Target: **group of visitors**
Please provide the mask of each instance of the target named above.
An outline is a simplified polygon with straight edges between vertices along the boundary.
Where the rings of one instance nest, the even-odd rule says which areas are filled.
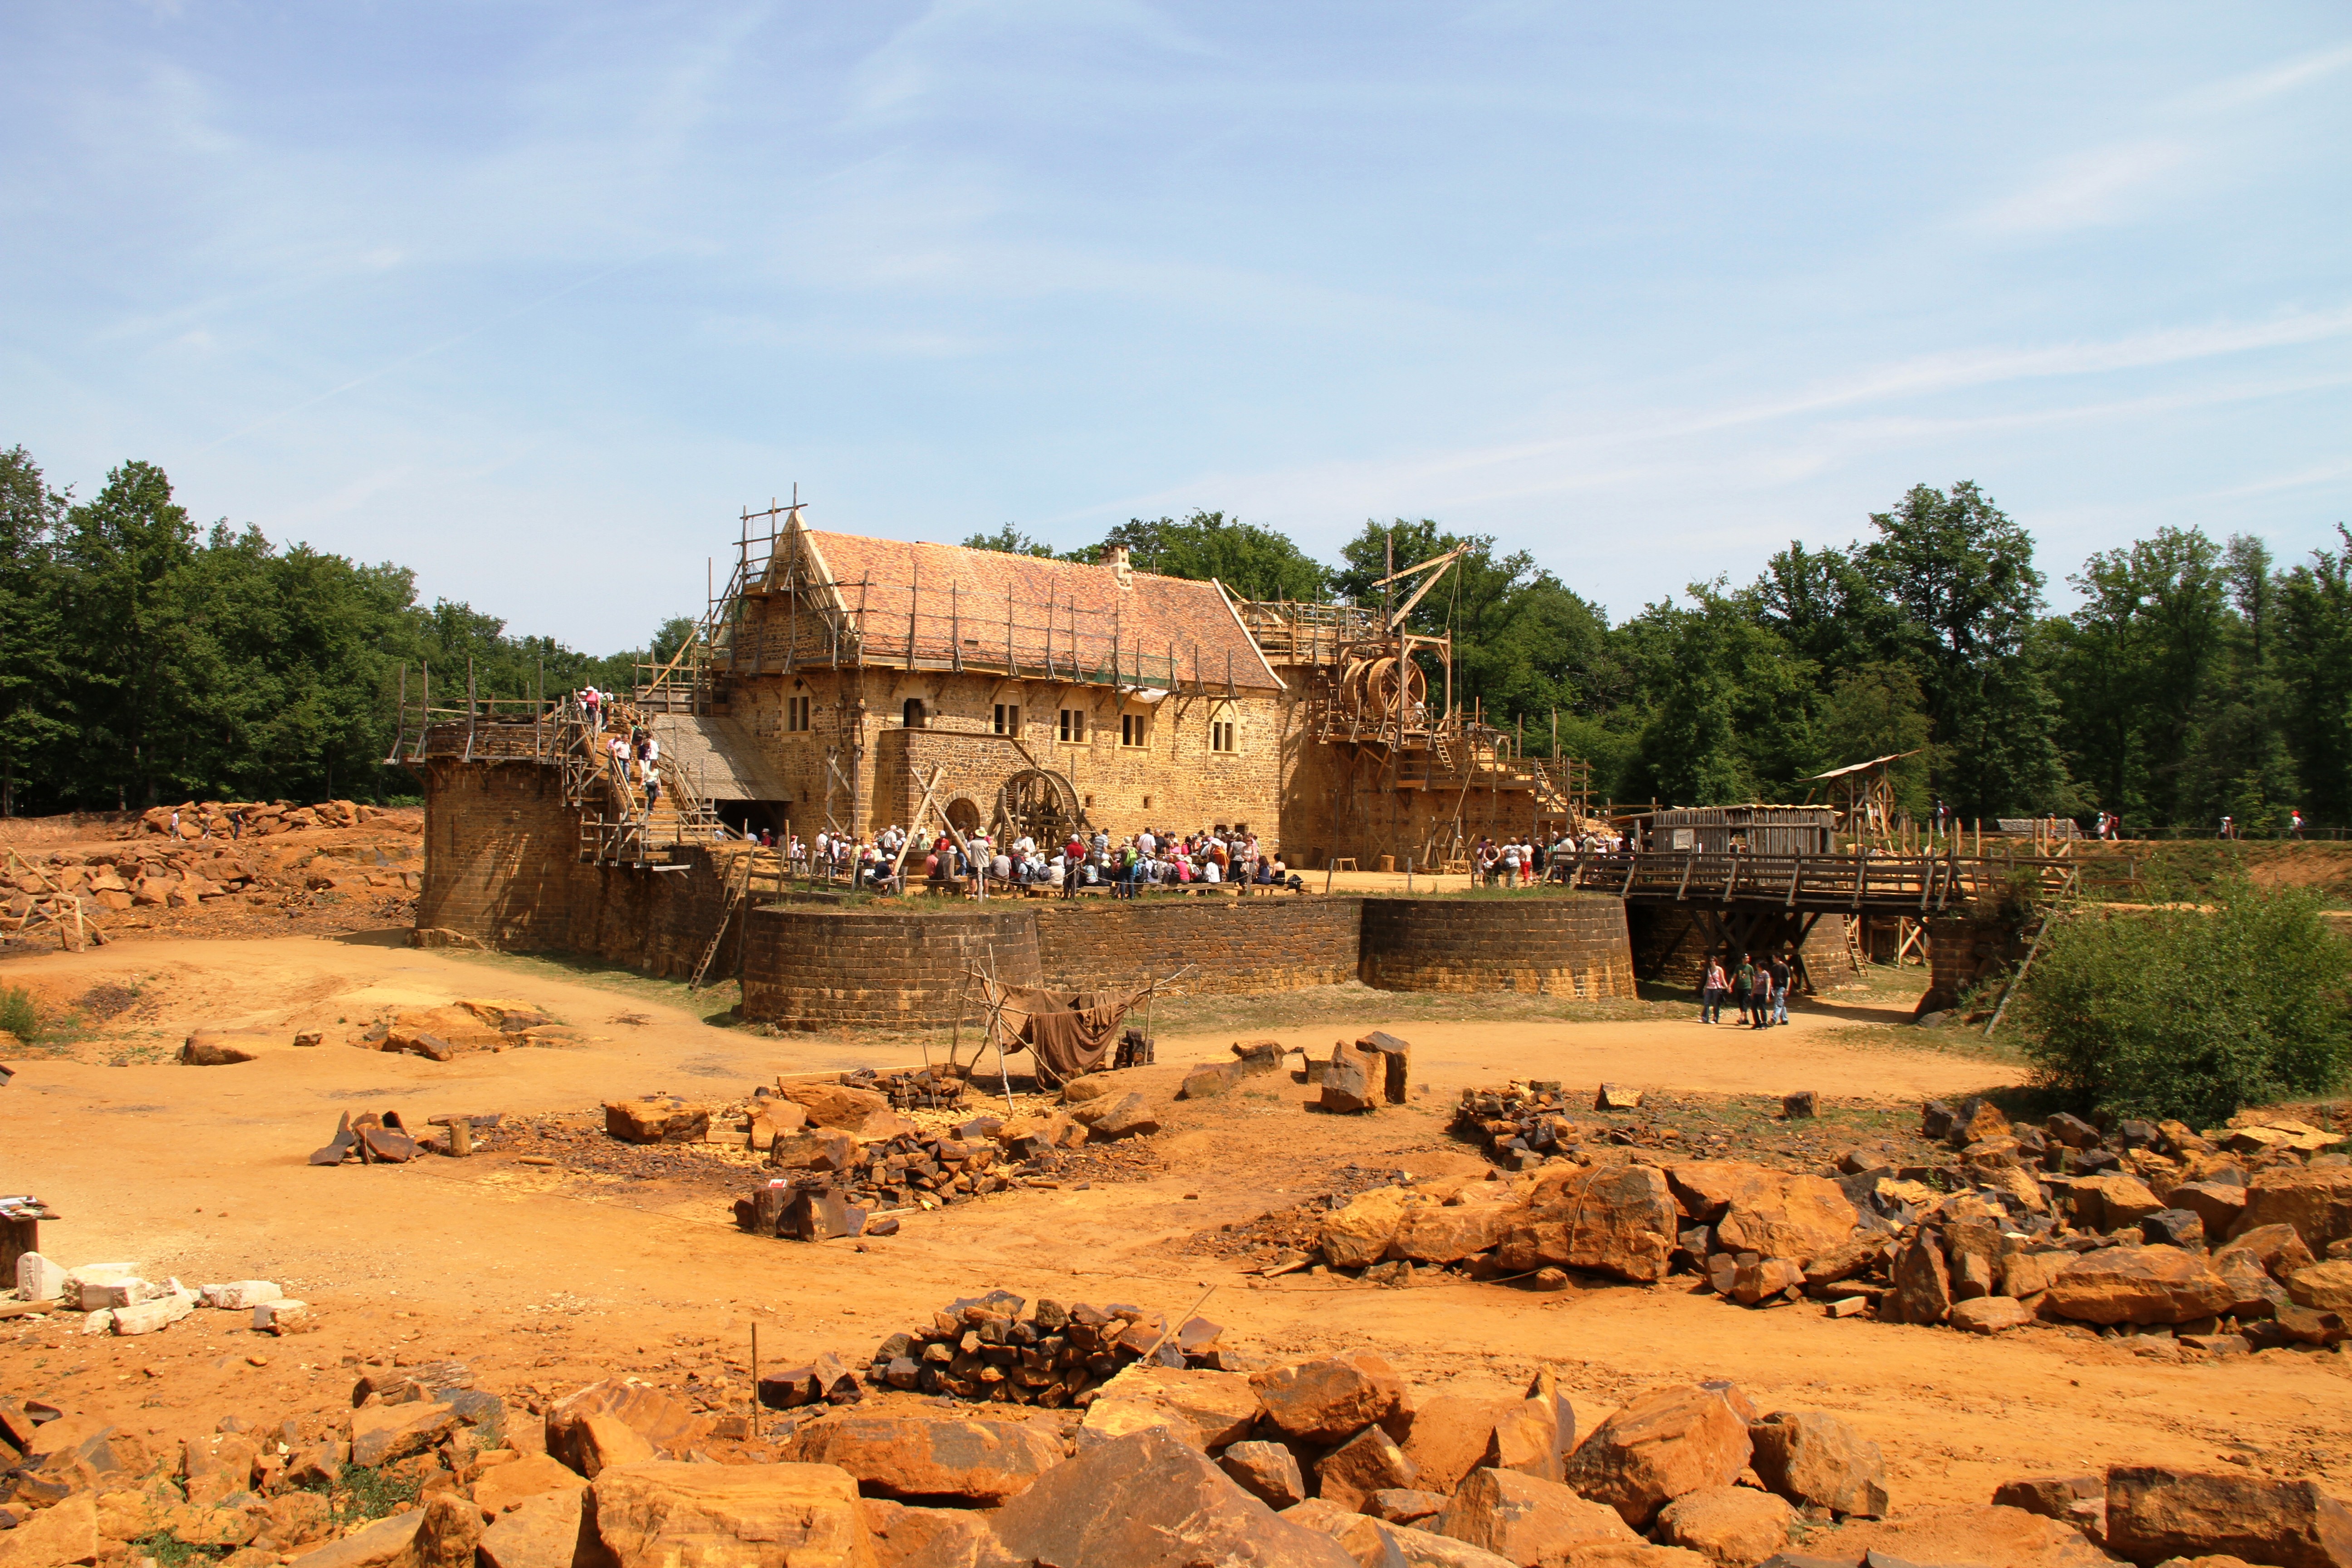
[[[787,832],[781,857],[794,874],[851,883],[856,886],[900,891],[916,880],[935,888],[961,885],[979,891],[991,887],[1050,889],[1070,898],[1090,887],[1129,899],[1147,888],[1225,884],[1301,886],[1284,862],[1244,828],[1220,826],[1182,836],[1150,829],[1114,840],[1107,831],[1073,832],[1060,844],[1041,844],[1026,832],[1001,843],[983,828],[961,836],[942,829],[924,843],[894,824],[869,841],[820,830],[809,843]],[[765,828],[749,837],[765,847],[779,847],[775,830]]]
[[[615,732],[607,739],[606,747],[617,778],[640,784],[645,791],[646,809],[649,815],[658,802],[662,785],[658,769],[659,743],[648,729],[635,725],[627,735]]]
[[[1791,963],[1784,955],[1767,955],[1759,962],[1744,952],[1727,973],[1722,954],[1708,955],[1700,985],[1701,1023],[1721,1023],[1724,1000],[1727,994],[1740,1012],[1743,1026],[1758,1028],[1788,1024],[1788,997],[1792,976]]]
[[[1475,885],[1505,888],[1531,886],[1546,879],[1565,879],[1579,858],[1597,855],[1625,854],[1640,847],[1636,831],[1587,828],[1581,832],[1564,832],[1547,846],[1533,841],[1538,836],[1499,842],[1490,837],[1482,838],[1471,857]]]

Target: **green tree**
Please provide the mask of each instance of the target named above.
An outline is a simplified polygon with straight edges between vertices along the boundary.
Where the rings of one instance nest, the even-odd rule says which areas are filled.
[[[1031,537],[1009,521],[993,533],[975,532],[962,540],[962,547],[1051,559],[1055,554],[1050,545]]]
[[[70,733],[62,700],[67,668],[56,546],[69,499],[49,488],[31,456],[20,446],[0,453],[0,816],[16,816],[20,789],[28,783],[37,791],[47,782],[47,773],[30,774]]]
[[[1067,559],[1095,562],[1111,546],[1126,546],[1134,570],[1197,581],[1217,580],[1241,599],[1318,601],[1328,595],[1328,572],[1280,531],[1227,518],[1223,512],[1197,510],[1185,518],[1135,519],[1111,529],[1101,544],[1074,553]]]
[[[2302,889],[2258,889],[2241,879],[2206,895],[2209,907],[2092,911],[2059,923],[2019,994],[2026,1052],[2042,1083],[2073,1098],[2080,1107],[2147,1119],[2178,1118],[2200,1126],[2217,1125],[2242,1107],[2333,1090],[2352,1057],[2352,1022],[2345,994],[2352,951],[2326,923],[2316,899]]]
[[[156,752],[156,731],[169,719],[163,707],[184,629],[176,576],[195,554],[195,531],[161,468],[134,460],[112,470],[99,495],[68,510],[60,555],[66,569],[63,600],[74,647],[71,696],[78,717],[77,795],[152,805],[166,772]]]
[[[1901,616],[1896,649],[1916,669],[1944,767],[1937,782],[1962,817],[2073,810],[2076,797],[2056,742],[2058,714],[2048,675],[2048,647],[2034,639],[2043,579],[2033,564],[2032,539],[1970,481],[1946,491],[1916,485],[1892,511],[1871,516],[1878,536],[1862,544],[1854,557],[1866,581]]]
[[[1897,809],[1916,820],[1927,819],[1932,805],[1930,777],[1935,758],[1930,726],[1916,669],[1899,662],[1876,662],[1848,669],[1837,677],[1821,713],[1820,736],[1828,766],[1842,766],[1885,756],[1911,753],[1888,770]]]
[[[2339,551],[2314,551],[2312,561],[2287,573],[2277,584],[2275,669],[2280,679],[2288,739],[2308,798],[2300,802],[2312,820],[2341,825],[2352,822],[2352,532],[2337,525],[2345,547]]]

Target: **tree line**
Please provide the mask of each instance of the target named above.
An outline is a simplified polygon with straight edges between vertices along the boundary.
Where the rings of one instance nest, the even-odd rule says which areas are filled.
[[[1692,804],[1801,799],[1809,774],[1876,755],[1916,752],[1895,771],[1903,805],[1920,817],[1939,799],[1959,818],[2116,812],[2128,828],[2211,832],[2225,812],[2252,835],[2276,834],[2294,806],[2319,826],[2352,823],[2352,542],[2282,564],[2255,539],[2170,529],[2091,558],[2072,578],[2079,607],[2053,615],[2031,537],[1973,484],[1914,488],[1851,543],[1777,551],[1752,583],[1704,582],[1617,622],[1525,552],[1424,520],[1369,522],[1326,564],[1279,531],[1213,511],[1126,522],[1067,558],[1091,561],[1121,545],[1141,571],[1223,582],[1242,596],[1383,603],[1387,572],[1462,547],[1461,562],[1412,615],[1415,630],[1454,636],[1456,693],[1541,756],[1556,752],[1593,763],[1596,789],[1615,799]],[[132,807],[192,797],[393,798],[415,793],[410,774],[386,766],[403,667],[413,684],[429,660],[438,690],[455,695],[470,658],[480,693],[512,698],[592,683],[625,689],[639,658],[666,658],[693,626],[673,616],[639,649],[598,656],[525,635],[463,602],[418,603],[413,573],[193,521],[154,464],[123,463],[87,501],[49,485],[30,454],[0,451],[0,814]],[[965,544],[1047,556],[1055,552],[1009,524]]]
[[[390,799],[415,793],[414,777],[382,762],[392,748],[402,665],[413,702],[428,660],[440,695],[461,692],[469,657],[483,695],[529,696],[543,675],[547,689],[627,683],[639,652],[592,657],[544,637],[509,636],[501,621],[462,602],[417,603],[413,572],[393,563],[364,564],[302,544],[276,546],[255,529],[200,528],[175,500],[166,473],[148,462],[123,463],[87,501],[52,486],[21,446],[0,454],[0,815],[132,808],[188,798]]]
[[[1368,523],[1327,566],[1279,532],[1211,511],[1128,523],[1065,559],[1095,560],[1108,545],[1125,545],[1138,569],[1221,581],[1248,598],[1384,600],[1375,583],[1391,571],[1462,546],[1460,565],[1413,613],[1414,630],[1454,633],[1456,693],[1541,756],[1557,752],[1593,763],[1596,789],[1612,798],[1686,805],[1802,800],[1810,774],[1873,757],[1913,753],[1893,770],[1900,805],[1920,820],[1939,802],[1958,819],[2116,814],[2127,832],[2215,833],[2224,814],[2248,837],[2277,837],[2294,808],[2313,826],[2352,824],[2352,542],[2283,565],[2258,539],[2165,528],[2133,544],[2093,555],[2069,580],[2081,600],[2072,613],[2053,614],[2031,536],[1972,481],[1942,489],[1918,484],[1845,545],[1788,544],[1747,584],[1705,581],[1618,622],[1522,552],[1424,520]],[[1049,556],[1054,551],[1009,524],[966,545]]]

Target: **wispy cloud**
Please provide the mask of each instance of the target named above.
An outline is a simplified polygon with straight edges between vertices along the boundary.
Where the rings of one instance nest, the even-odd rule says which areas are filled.
[[[2179,175],[2197,155],[2192,145],[2176,139],[2153,139],[2101,148],[2063,158],[2028,186],[1981,209],[1975,226],[1994,235],[2019,236],[2053,233],[2108,223],[2129,214],[2137,202]]]
[[[2251,106],[2302,89],[2352,66],[2352,41],[2293,58],[2258,70],[2239,75],[2194,89],[2178,100],[2179,108],[2193,112],[2224,111]]]

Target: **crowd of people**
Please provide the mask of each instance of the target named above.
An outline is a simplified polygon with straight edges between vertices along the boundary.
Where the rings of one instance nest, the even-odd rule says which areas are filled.
[[[1564,832],[1548,845],[1535,841],[1540,835],[1501,841],[1483,837],[1471,855],[1473,881],[1485,887],[1530,887],[1544,880],[1566,880],[1577,862],[1587,856],[1630,853],[1640,848],[1638,830],[1587,829],[1581,832]]]
[[[1091,888],[1125,899],[1151,889],[1234,884],[1297,889],[1304,885],[1277,855],[1244,827],[1220,826],[1186,834],[1150,829],[1115,838],[1106,831],[1073,832],[1058,842],[1041,842],[1025,832],[999,843],[983,828],[964,835],[944,830],[911,844],[908,833],[894,824],[869,840],[820,831],[811,842],[791,833],[780,847],[793,873],[874,889],[901,891],[915,885],[983,892],[992,888],[1049,889],[1067,898]],[[764,847],[778,847],[775,831],[763,829],[755,837]]]

